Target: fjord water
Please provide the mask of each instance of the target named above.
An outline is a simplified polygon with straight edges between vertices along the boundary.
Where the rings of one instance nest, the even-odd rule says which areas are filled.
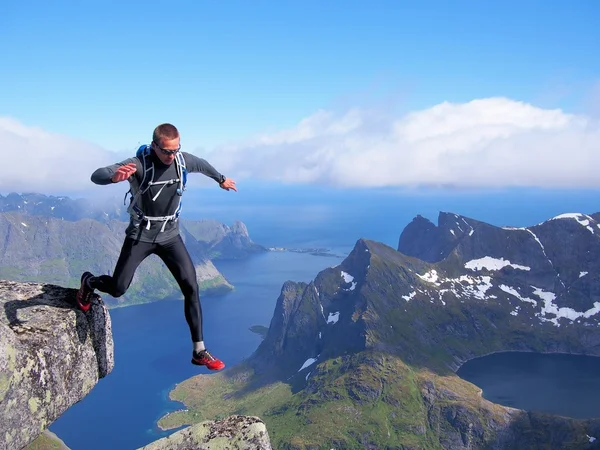
[[[254,241],[267,246],[306,247],[320,246],[330,248],[334,254],[346,255],[359,238],[374,239],[395,248],[401,231],[418,213],[435,222],[438,211],[450,211],[501,226],[530,226],[564,212],[595,212],[597,195],[593,193],[546,194],[481,196],[473,194],[470,198],[447,197],[394,197],[391,193],[379,192],[368,198],[335,192],[327,198],[322,192],[312,192],[311,204],[299,204],[298,195],[280,190],[275,192],[284,199],[283,205],[266,205],[267,191],[255,193],[253,198],[241,191],[224,207],[222,196],[208,193],[197,204],[202,205],[202,214],[228,224],[240,219],[246,224]],[[115,368],[109,376],[101,380],[88,396],[65,412],[50,428],[72,449],[135,449],[172,432],[159,432],[155,422],[166,413],[182,406],[168,400],[168,393],[177,383],[207,370],[190,364],[191,345],[181,299],[111,310],[115,351]],[[311,281],[321,269],[340,263],[342,259],[289,252],[271,252],[244,260],[216,264],[235,286],[235,291],[221,298],[204,298],[202,302],[206,346],[231,367],[248,356],[257,348],[261,338],[248,329],[254,325],[269,325],[282,284],[287,280]],[[484,379],[488,368],[471,364],[463,366],[462,375],[482,387],[486,396],[495,395],[500,404],[503,396],[512,395],[516,407],[537,408],[534,390],[523,388],[515,395],[508,392],[529,377],[535,376],[538,384],[547,386],[546,397],[560,413],[580,417],[599,417],[598,402],[591,393],[590,384],[598,379],[597,358],[586,358],[590,365],[580,367],[579,372],[590,377],[584,382],[573,377],[570,368],[574,363],[560,355],[549,355],[555,366],[536,375],[526,374],[527,363],[507,357],[496,372],[522,370],[518,375]],[[194,202],[190,201],[187,213],[193,213]],[[566,393],[563,397],[556,395],[558,389]]]
[[[110,310],[115,352],[115,366],[113,372],[99,382],[87,397],[67,410],[50,428],[72,449],[132,449],[140,447],[174,431],[160,432],[155,423],[162,415],[183,406],[168,399],[169,391],[178,383],[199,373],[211,373],[206,369],[191,365],[191,343],[181,300],[171,300]],[[316,256],[304,253],[284,252],[271,252],[240,261],[218,263],[218,268],[237,288],[224,297],[202,299],[205,341],[208,349],[230,366],[237,364],[252,353],[260,343],[261,337],[248,329],[254,325],[269,325],[282,284],[287,280],[309,282],[321,269],[339,264],[350,248],[331,249],[340,257]]]

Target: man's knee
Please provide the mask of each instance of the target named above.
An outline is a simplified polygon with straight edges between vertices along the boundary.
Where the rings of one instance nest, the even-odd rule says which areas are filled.
[[[181,285],[182,293],[186,296],[197,296],[199,291],[199,287],[197,281],[195,277],[184,277],[181,281]]]
[[[111,295],[116,298],[118,298],[125,294],[127,292],[129,285],[125,283],[121,282],[116,282],[114,285],[113,292]]]

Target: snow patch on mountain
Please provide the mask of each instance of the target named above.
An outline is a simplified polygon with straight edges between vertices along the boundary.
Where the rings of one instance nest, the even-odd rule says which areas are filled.
[[[341,275],[346,283],[351,283],[351,287],[345,290],[353,291],[351,290],[354,290],[357,284],[357,283],[353,281],[354,279],[355,278],[351,275],[343,271],[341,271]]]
[[[472,260],[465,263],[465,268],[475,271],[485,269],[492,271],[495,270],[500,270],[507,266],[526,271],[530,271],[532,269],[529,267],[512,263],[508,260],[504,260],[504,258],[497,259],[489,256],[485,256],[485,257],[477,259]]]
[[[560,307],[555,303],[556,295],[552,292],[548,292],[534,286],[530,286],[533,290],[531,295],[535,295],[539,300],[520,292],[518,288],[503,283],[496,285],[492,284],[493,278],[489,276],[479,276],[463,275],[458,278],[446,278],[442,276],[435,269],[418,276],[432,285],[424,290],[416,289],[407,295],[401,297],[408,302],[414,298],[418,293],[426,296],[432,304],[436,299],[444,305],[448,303],[442,298],[448,293],[452,293],[454,297],[461,300],[471,298],[487,301],[499,298],[487,292],[494,287],[506,293],[522,302],[531,304],[538,311],[534,314],[542,321],[548,321],[559,327],[559,320],[563,318],[573,321],[583,318],[589,318],[600,313],[600,302],[595,302],[593,307],[585,311],[578,311],[568,307]],[[518,305],[510,314],[516,316],[524,310]],[[473,267],[477,266],[474,262]]]
[[[339,318],[339,311],[334,313],[329,313],[329,315],[327,319],[327,324],[334,324],[338,322]]]
[[[411,300],[416,294],[416,291],[412,291],[409,295],[404,295],[401,297],[407,301],[407,302]]]
[[[443,287],[440,292],[452,292],[457,298],[464,297],[473,297],[479,299],[486,299],[486,292],[492,287],[490,276],[477,276],[463,275],[458,278],[441,278],[435,269],[423,275],[416,274],[421,278],[437,287]],[[407,301],[415,296],[411,293],[409,297],[403,296]],[[488,296],[487,298],[497,298],[494,296]]]
[[[558,307],[554,302],[556,295],[551,292],[547,292],[534,286],[530,286],[535,290],[532,292],[543,300],[544,304],[540,313],[536,314],[542,321],[548,321],[553,323],[557,326],[559,326],[558,319],[565,318],[574,321],[580,318],[588,318],[600,313],[600,302],[594,302],[594,307],[586,311],[582,312],[575,311],[573,308],[563,307]],[[548,314],[555,316],[551,318],[547,318]]]
[[[315,358],[308,358],[304,363],[300,369],[297,371],[299,372],[313,364],[318,360]]]
[[[417,274],[417,276],[427,282],[435,285],[438,286],[440,285],[438,281],[438,274],[436,270],[435,269],[428,272],[423,275]]]
[[[515,297],[524,302],[528,302],[531,303],[535,306],[537,306],[537,301],[530,298],[521,296],[521,294],[514,288],[502,284],[499,287],[501,290]]]

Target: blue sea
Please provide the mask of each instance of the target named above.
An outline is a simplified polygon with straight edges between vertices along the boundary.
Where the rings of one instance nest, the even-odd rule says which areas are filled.
[[[497,225],[529,226],[564,212],[596,212],[596,192],[505,192],[482,194],[477,192],[436,195],[395,193],[382,190],[369,193],[317,190],[269,192],[259,187],[252,193],[228,193],[209,191],[187,201],[185,213],[190,219],[211,218],[230,224],[235,220],[242,220],[247,226],[254,241],[263,245],[304,248],[325,247],[338,257],[328,257],[292,252],[271,252],[240,261],[222,262],[215,264],[237,289],[224,297],[202,298],[205,338],[208,349],[231,366],[250,356],[260,342],[261,337],[248,329],[254,325],[268,326],[283,283],[288,280],[309,282],[324,268],[338,264],[360,237],[376,240],[395,248],[402,229],[419,213],[436,223],[438,211],[453,212]],[[115,355],[115,367],[112,373],[100,381],[88,396],[73,406],[49,427],[73,450],[118,449],[135,449],[166,435],[155,427],[157,420],[165,414],[183,406],[168,400],[168,392],[178,383],[196,374],[210,371],[190,364],[191,344],[182,301],[172,300],[111,310]],[[573,398],[582,398],[568,411],[581,415],[600,415],[597,405],[585,404],[585,398],[574,394]],[[549,377],[560,376],[562,368],[572,363],[562,358],[555,369],[543,375]],[[538,406],[534,402],[528,403],[527,390],[521,390],[519,407]],[[581,386],[567,381],[561,384],[561,389],[579,390]],[[587,376],[596,379],[598,371],[595,367]],[[504,360],[505,365],[521,364],[508,358]],[[521,370],[519,377],[526,378],[528,374]],[[487,384],[484,392],[494,392]]]

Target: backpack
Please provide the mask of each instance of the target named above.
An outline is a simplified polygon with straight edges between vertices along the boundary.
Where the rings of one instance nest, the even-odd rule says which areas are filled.
[[[183,154],[179,151],[176,155],[175,161],[178,178],[164,181],[154,182],[154,164],[147,159],[151,154],[151,147],[145,144],[140,146],[136,152],[136,157],[142,162],[143,170],[143,177],[141,183],[138,183],[135,177],[129,177],[130,188],[125,197],[130,193],[130,204],[127,210],[131,216],[143,221],[147,221],[146,229],[150,230],[151,221],[162,221],[161,233],[163,232],[168,221],[178,219],[181,212],[182,204],[181,198],[187,181],[187,171]],[[174,214],[169,216],[153,217],[145,215],[138,203],[143,195],[151,186],[161,184],[163,185],[156,195],[151,200],[155,201],[161,193],[164,186],[175,183],[179,183],[177,194],[179,198],[178,206]]]

